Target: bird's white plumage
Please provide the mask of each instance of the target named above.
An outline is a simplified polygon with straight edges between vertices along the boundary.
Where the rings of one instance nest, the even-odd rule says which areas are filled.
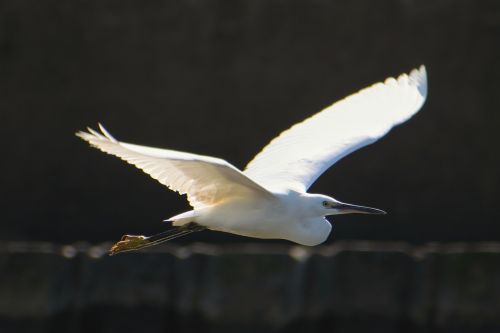
[[[138,167],[165,186],[182,194],[187,194],[190,204],[196,209],[220,203],[228,198],[254,196],[268,198],[272,198],[272,194],[244,175],[236,168],[224,160],[212,157],[169,150],[136,145],[117,141],[99,124],[102,134],[88,128],[89,132],[78,132],[77,135],[102,151],[116,156]]]
[[[347,204],[323,195],[305,193],[311,184],[327,169],[344,156],[379,139],[393,127],[408,119],[419,110],[425,100],[427,92],[427,80],[424,66],[409,73],[375,84],[332,105],[319,113],[292,127],[273,140],[251,161],[243,173],[223,159],[169,150],[141,146],[117,141],[100,124],[101,134],[91,129],[87,132],[78,132],[77,135],[102,151],[117,156],[141,169],[171,189],[188,195],[188,200],[195,210],[175,216],[170,219],[176,227],[194,223],[209,229],[233,233],[250,237],[287,239],[297,243],[311,246],[322,243],[329,235],[332,226],[324,216],[356,212],[361,213],[380,214],[385,212],[372,208]],[[132,241],[141,243],[145,238],[131,237]]]
[[[426,99],[427,91],[426,67],[422,66],[418,69],[413,70],[409,75],[403,74],[396,79],[390,78],[381,83],[377,83],[333,104],[329,107],[285,131],[272,141],[249,163],[244,171],[246,175],[268,189],[274,191],[293,190],[301,192],[305,192],[321,174],[341,158],[362,147],[374,142],[383,136],[393,127],[407,120],[418,111]]]

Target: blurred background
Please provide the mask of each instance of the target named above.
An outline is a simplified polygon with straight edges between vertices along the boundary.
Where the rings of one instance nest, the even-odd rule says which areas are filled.
[[[0,3],[0,107],[2,163],[1,182],[2,222],[0,226],[0,324],[9,332],[112,332],[143,329],[152,332],[323,332],[500,332],[500,229],[498,128],[500,124],[500,2],[493,0],[375,1],[349,0],[249,0],[55,1],[5,0]],[[428,70],[429,97],[421,112],[378,142],[343,159],[320,178],[310,191],[329,194],[342,201],[380,208],[390,213],[384,216],[338,216],[333,222],[335,231],[324,245],[310,250],[281,241],[262,241],[213,232],[198,233],[150,251],[108,258],[104,255],[110,243],[125,234],[151,234],[165,230],[162,220],[188,209],[187,202],[135,168],[91,148],[73,134],[100,121],[119,140],[221,157],[241,168],[277,134],[341,98],[371,84],[408,71],[424,63]]]

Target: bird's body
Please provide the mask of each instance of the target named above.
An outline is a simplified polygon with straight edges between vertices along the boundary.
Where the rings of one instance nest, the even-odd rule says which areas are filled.
[[[180,214],[168,219],[176,229],[151,237],[127,236],[112,249],[112,253],[138,249],[196,231],[207,229],[266,239],[285,239],[304,245],[312,246],[324,242],[333,228],[325,216],[349,213],[381,214],[385,212],[374,208],[346,204],[324,195],[307,193],[308,189],[319,176],[337,161],[348,154],[381,138],[393,127],[407,120],[420,109],[425,100],[427,92],[427,80],[424,66],[417,70],[373,85],[336,103],[315,115],[283,132],[267,146],[241,171],[222,159],[175,151],[142,146],[121,142],[113,138],[100,124],[101,134],[91,129],[87,132],[78,132],[77,135],[102,151],[117,156],[141,169],[167,187],[187,196],[193,210]]]
[[[227,201],[220,204],[184,213],[169,219],[176,226],[181,226],[188,223],[194,222],[212,230],[232,233],[244,236],[266,239],[286,239],[304,245],[312,246],[324,242],[331,230],[331,224],[323,217],[319,217],[312,213],[311,205],[316,204],[313,196],[293,191],[286,193],[272,193],[273,198],[239,198]]]

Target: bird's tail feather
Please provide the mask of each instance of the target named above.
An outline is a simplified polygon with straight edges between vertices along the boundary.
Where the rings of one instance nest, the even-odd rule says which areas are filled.
[[[174,227],[164,232],[147,237],[142,235],[124,235],[121,240],[112,246],[109,253],[111,256],[122,252],[133,251],[152,246],[195,232],[205,230],[206,228],[196,223],[192,222],[178,227]]]

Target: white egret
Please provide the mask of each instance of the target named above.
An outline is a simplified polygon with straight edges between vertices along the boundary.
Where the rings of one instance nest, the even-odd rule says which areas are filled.
[[[383,210],[344,203],[326,195],[306,193],[308,189],[323,172],[346,155],[381,138],[393,127],[407,120],[421,108],[427,96],[427,80],[425,66],[405,74],[377,83],[333,104],[322,111],[285,131],[273,140],[241,171],[224,160],[212,157],[136,145],[118,141],[99,124],[101,134],[89,128],[87,133],[81,131],[75,134],[102,151],[116,156],[139,168],[167,187],[187,196],[193,210],[174,216],[167,220],[173,224],[168,231],[150,237],[126,235],[111,249],[111,254],[138,249],[157,244],[192,232],[206,229],[265,239],[283,239],[309,246],[320,244],[326,240],[332,228],[325,216],[349,213],[384,214]]]

